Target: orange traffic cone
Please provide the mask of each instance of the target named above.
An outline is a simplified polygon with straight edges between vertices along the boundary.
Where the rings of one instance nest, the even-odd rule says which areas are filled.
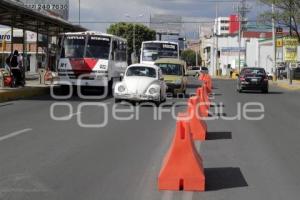
[[[201,105],[198,103],[200,102],[198,97],[196,96],[192,97],[191,97],[188,102],[188,115],[190,118],[190,127],[192,135],[194,140],[197,140],[204,141],[206,137],[207,129],[207,125],[204,120],[203,122],[202,116],[203,118],[205,114],[201,112]],[[207,114],[208,116],[208,113],[206,109]]]
[[[158,186],[159,190],[173,190],[177,191],[181,190],[190,191],[205,191],[205,177],[201,158],[198,154],[195,148],[193,141],[191,137],[190,129],[187,120],[180,119],[177,121],[176,132],[172,144],[164,160],[158,179]],[[184,117],[186,114],[179,114],[179,117]]]

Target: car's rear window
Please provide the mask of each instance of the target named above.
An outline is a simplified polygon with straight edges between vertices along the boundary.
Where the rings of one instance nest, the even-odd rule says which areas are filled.
[[[246,68],[242,70],[241,74],[244,75],[265,75],[266,73],[264,69],[256,68]]]

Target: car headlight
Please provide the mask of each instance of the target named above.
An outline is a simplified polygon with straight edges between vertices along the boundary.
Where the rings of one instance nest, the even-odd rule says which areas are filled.
[[[124,92],[125,91],[125,87],[122,85],[118,87],[118,92]]]
[[[158,90],[155,88],[151,88],[150,87],[149,92],[151,95],[158,93]]]

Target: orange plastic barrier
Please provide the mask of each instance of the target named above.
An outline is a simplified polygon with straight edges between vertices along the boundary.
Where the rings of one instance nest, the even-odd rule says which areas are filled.
[[[200,77],[199,75],[199,80],[203,82],[203,86],[205,83],[208,90],[207,92],[210,93],[212,92],[212,79],[210,75],[209,74],[205,74],[201,73]]]
[[[206,137],[207,129],[207,125],[205,121],[203,121],[202,117],[207,117],[208,113],[206,109],[206,113],[202,113],[201,109],[201,105],[199,103],[199,97],[195,96],[193,97],[191,97],[188,102],[188,115],[191,119],[190,120],[190,129],[194,140],[197,140],[204,141]]]
[[[196,91],[196,94],[199,98],[200,96],[201,107],[199,108],[202,108],[202,112],[204,113],[208,113],[206,112],[208,111],[204,112],[205,111],[204,109],[206,106],[207,111],[210,107],[211,103],[208,96],[207,89],[204,85],[203,87],[199,87]],[[206,116],[205,114],[206,118],[208,115]]]
[[[201,73],[199,77],[199,80],[202,81],[203,81],[205,76],[204,73]]]
[[[208,93],[210,94],[212,91],[212,80],[210,76],[208,75],[206,75],[204,81],[205,85],[206,83]]]
[[[181,190],[190,191],[205,191],[205,177],[201,157],[197,152],[194,145],[191,135],[189,125],[187,120],[178,119],[176,128],[176,132],[171,146],[164,160],[158,179],[158,186],[159,190],[172,190],[177,191]],[[187,114],[178,114],[179,117],[185,116]]]

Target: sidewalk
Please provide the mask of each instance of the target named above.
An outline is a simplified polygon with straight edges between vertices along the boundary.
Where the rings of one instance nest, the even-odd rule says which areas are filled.
[[[292,85],[289,84],[289,80],[278,80],[276,81],[270,81],[271,84],[284,89],[293,91],[298,90],[300,90],[300,81],[298,80],[293,80]]]
[[[27,80],[26,82],[26,86],[23,88],[0,88],[0,102],[2,102],[14,100],[36,96],[40,96],[42,95],[49,94],[50,89],[50,85],[40,85],[39,81],[37,80]]]
[[[281,88],[284,89],[292,91],[299,90],[300,90],[300,80],[293,80],[292,85],[289,84],[289,80],[285,79],[286,80],[269,81],[270,84]],[[237,78],[238,77],[229,78],[231,77],[225,76],[215,76],[212,78],[222,80],[236,80]]]

